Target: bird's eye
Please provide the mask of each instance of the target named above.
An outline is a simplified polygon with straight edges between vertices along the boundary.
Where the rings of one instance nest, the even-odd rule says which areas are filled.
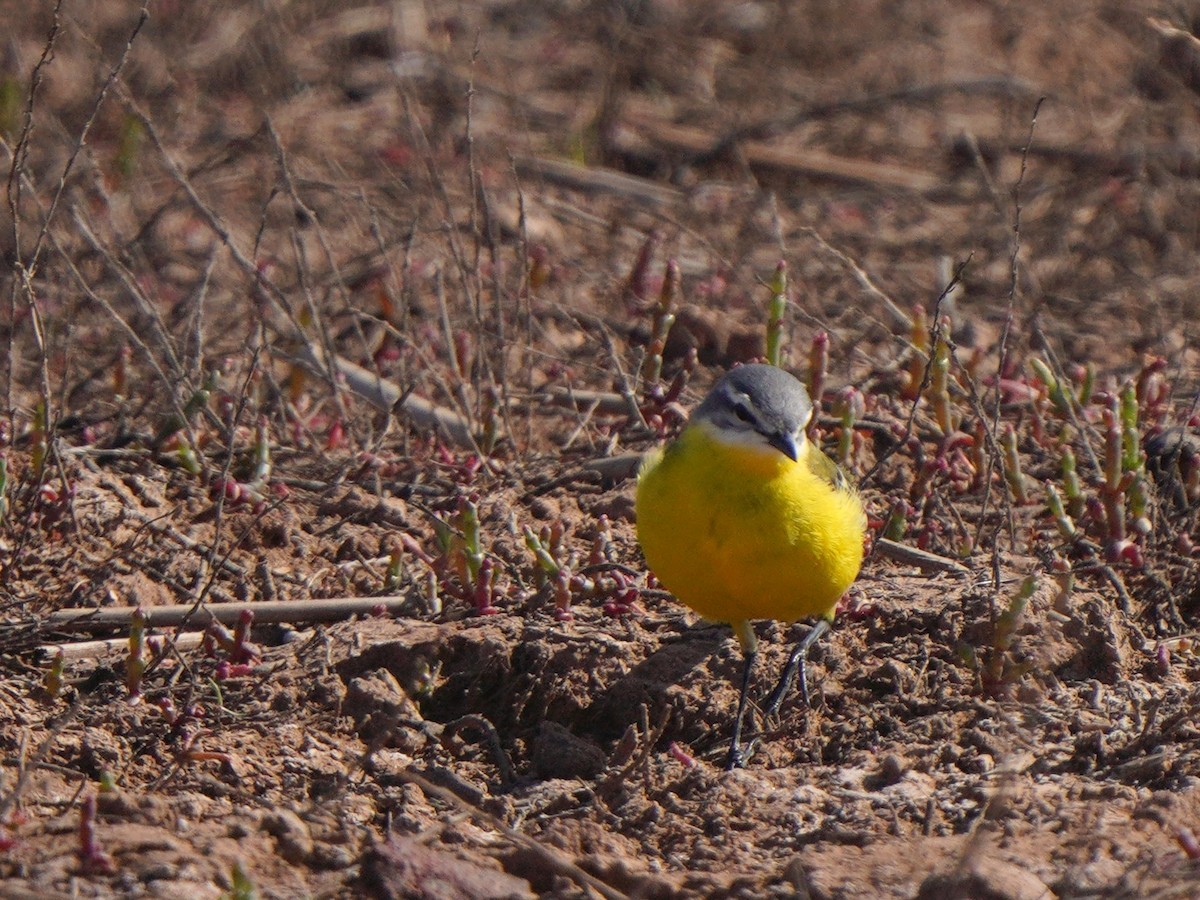
[[[746,423],[753,423],[753,416],[747,407],[741,404],[739,404],[734,407],[734,414],[739,421]]]

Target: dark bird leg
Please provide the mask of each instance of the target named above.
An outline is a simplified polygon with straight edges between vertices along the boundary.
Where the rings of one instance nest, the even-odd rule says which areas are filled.
[[[742,766],[745,762],[740,744],[746,707],[751,674],[757,654],[756,649],[744,649],[744,665],[741,683],[741,689],[733,731],[732,739],[725,767],[726,771],[731,771]]]
[[[822,635],[830,629],[830,622],[825,619],[819,619],[793,651],[778,683],[767,698],[766,705],[766,714],[772,716],[776,714],[798,674],[802,699],[806,708],[811,707],[807,673],[807,657],[810,649]]]

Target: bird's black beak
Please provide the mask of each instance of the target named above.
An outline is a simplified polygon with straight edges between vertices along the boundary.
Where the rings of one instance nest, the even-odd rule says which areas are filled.
[[[789,433],[778,433],[770,437],[769,444],[781,452],[794,462],[798,460],[799,449],[797,444],[796,435]]]

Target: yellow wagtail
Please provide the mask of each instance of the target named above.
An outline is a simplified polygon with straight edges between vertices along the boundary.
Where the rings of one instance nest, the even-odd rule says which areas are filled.
[[[757,639],[748,620],[766,618],[790,622],[810,617],[819,619],[793,652],[778,684],[768,697],[767,712],[774,715],[799,671],[803,700],[808,703],[806,660],[808,650],[829,626],[840,598],[857,577],[862,561],[866,519],[860,499],[831,460],[805,437],[814,408],[802,383],[775,366],[756,364],[735,368],[721,378],[693,414],[687,427],[672,445],[649,456],[640,470],[636,501],[637,533],[650,569],[677,598],[704,617],[730,623],[744,652],[744,668],[727,769],[742,765],[740,742],[751,671],[756,657]]]

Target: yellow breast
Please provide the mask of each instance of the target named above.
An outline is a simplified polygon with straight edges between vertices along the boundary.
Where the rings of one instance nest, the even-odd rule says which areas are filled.
[[[650,568],[675,596],[704,617],[733,623],[760,617],[788,621],[817,616],[831,617],[838,600],[856,578],[862,562],[865,518],[861,502],[852,490],[836,487],[820,475],[820,450],[806,442],[797,463],[779,452],[722,443],[698,427],[689,427],[670,448],[647,459],[639,477],[636,505],[638,535]]]

